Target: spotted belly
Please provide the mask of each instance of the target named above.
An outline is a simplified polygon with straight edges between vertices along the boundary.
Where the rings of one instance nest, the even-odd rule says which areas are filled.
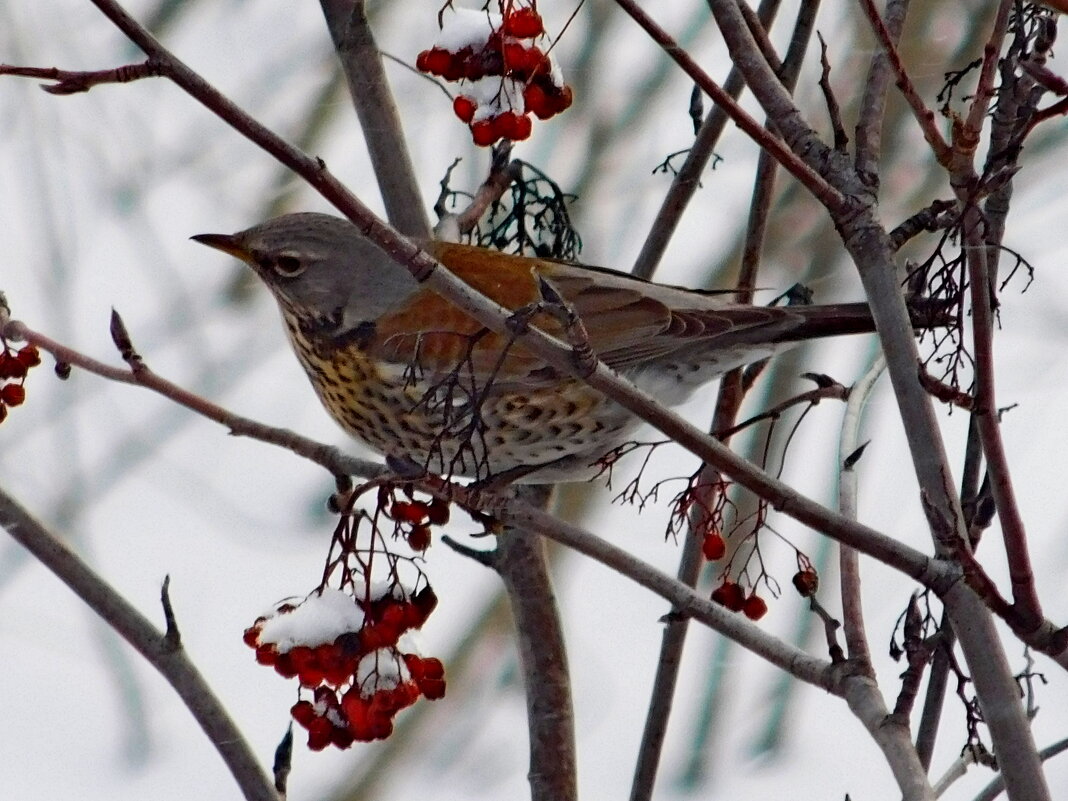
[[[482,479],[514,470],[532,469],[522,480],[539,483],[590,478],[597,471],[590,466],[625,439],[637,423],[631,414],[580,381],[567,379],[548,387],[503,390],[482,386],[461,371],[444,377],[420,375],[417,371],[374,362],[355,346],[328,353],[317,352],[299,336],[293,336],[294,348],[324,407],[346,431],[379,452],[414,462],[435,474]]]

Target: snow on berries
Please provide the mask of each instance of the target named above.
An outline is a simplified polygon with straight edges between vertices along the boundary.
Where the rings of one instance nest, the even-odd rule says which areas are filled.
[[[358,742],[387,738],[392,732],[394,715],[423,697],[434,701],[445,694],[444,669],[439,659],[422,657],[409,632],[422,627],[438,602],[429,584],[419,589],[405,585],[394,577],[393,581],[375,583],[368,587],[318,590],[297,603],[281,603],[272,612],[257,619],[244,633],[244,642],[255,650],[257,662],[272,667],[285,678],[296,678],[303,692],[311,692],[291,707],[291,717],[308,731],[308,747],[319,751],[331,745],[344,749]]]
[[[502,139],[521,141],[530,137],[533,116],[544,121],[567,109],[572,104],[572,90],[563,80],[560,70],[545,51],[533,42],[545,37],[544,23],[534,4],[522,5],[512,0],[500,0],[501,14],[454,8],[442,16],[442,28],[434,46],[418,54],[415,66],[421,71],[461,85],[460,93],[453,100],[453,110],[457,117],[469,126],[474,143],[489,147]]]

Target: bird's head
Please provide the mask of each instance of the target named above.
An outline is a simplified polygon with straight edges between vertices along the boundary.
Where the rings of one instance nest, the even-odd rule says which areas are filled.
[[[193,240],[230,254],[248,264],[272,291],[281,306],[308,324],[331,328],[336,334],[344,334],[400,306],[418,290],[418,283],[409,273],[373,244],[349,221],[329,215],[316,213],[298,213],[278,217],[234,234],[204,234],[193,236]]]

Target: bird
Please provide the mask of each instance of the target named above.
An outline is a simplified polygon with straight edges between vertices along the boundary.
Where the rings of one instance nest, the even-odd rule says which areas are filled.
[[[508,483],[551,483],[590,480],[609,453],[629,441],[641,420],[583,381],[546,364],[501,333],[494,333],[442,296],[425,287],[346,219],[326,214],[305,212],[282,215],[233,234],[199,234],[191,239],[238,258],[251,267],[277,301],[290,343],[325,409],[344,430],[391,460],[442,476],[487,481],[504,476]],[[419,244],[465,283],[514,312],[542,301],[545,287],[582,321],[592,351],[601,361],[665,404],[676,405],[719,375],[811,338],[875,330],[869,307],[862,303],[797,306],[762,306],[733,302],[729,293],[695,290],[651,282],[617,271],[558,260],[513,255],[475,246],[435,240]],[[530,324],[563,339],[562,315],[536,314]]]

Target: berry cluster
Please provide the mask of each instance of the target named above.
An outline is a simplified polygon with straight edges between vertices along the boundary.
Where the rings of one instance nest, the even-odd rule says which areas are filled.
[[[404,538],[414,551],[423,552],[428,548],[431,542],[431,525],[444,525],[449,522],[450,512],[448,503],[440,499],[435,499],[429,502],[396,500],[392,503],[389,510],[390,517],[401,526]]]
[[[572,104],[572,91],[548,55],[530,41],[545,35],[543,22],[534,5],[518,5],[510,2],[502,5],[502,15],[458,9],[444,19],[438,42],[431,48],[420,53],[416,60],[416,69],[451,82],[464,82],[464,91],[454,99],[453,108],[457,117],[470,126],[474,143],[488,147],[501,139],[520,141],[529,137],[532,129],[531,114],[544,121],[567,109]]]
[[[415,703],[421,695],[432,701],[443,697],[445,692],[444,669],[439,659],[423,658],[415,654],[402,654],[399,661],[389,662],[369,653],[361,662],[356,674],[368,674],[369,681],[353,685],[341,693],[329,686],[318,686],[313,693],[312,700],[302,699],[291,707],[291,716],[309,731],[308,741],[309,749],[319,751],[330,745],[345,749],[355,742],[368,742],[389,737],[393,730],[393,719],[397,712]]]
[[[0,423],[7,417],[8,408],[21,405],[25,400],[26,394],[24,384],[29,369],[40,364],[41,360],[38,349],[32,345],[28,345],[16,351],[9,346],[5,340],[0,340],[0,390]]]
[[[767,612],[767,603],[753,591],[747,597],[743,587],[739,584],[725,579],[721,585],[714,590],[711,595],[711,600],[735,612],[741,612],[750,619],[755,621],[761,619]]]
[[[433,701],[445,694],[444,670],[439,660],[420,656],[404,634],[422,626],[438,602],[429,585],[413,594],[396,584],[372,588],[363,602],[340,590],[327,589],[314,593],[299,604],[284,603],[270,614],[259,618],[244,632],[244,643],[255,649],[257,662],[273,667],[282,677],[297,678],[302,688],[313,690],[312,700],[302,699],[291,708],[292,717],[309,731],[308,747],[319,751],[331,744],[345,749],[355,742],[387,738],[392,732],[394,715],[423,696]]]

